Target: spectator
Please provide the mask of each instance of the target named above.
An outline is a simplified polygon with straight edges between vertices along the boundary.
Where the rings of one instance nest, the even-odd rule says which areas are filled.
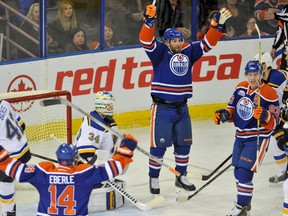
[[[86,35],[84,31],[80,28],[77,27],[71,31],[71,34],[72,42],[70,38],[71,43],[67,44],[64,50],[66,52],[74,52],[78,51],[89,50],[89,49],[86,43]]]
[[[163,0],[158,0],[156,4],[157,12],[157,26],[160,38],[163,38],[163,35],[166,29],[169,28],[173,27],[177,29],[177,31],[181,32],[186,40],[191,39],[191,30],[187,27],[189,26],[190,27],[191,25],[189,17],[190,17],[184,9],[185,8],[182,1],[178,0],[169,0],[171,1]],[[186,22],[184,18],[188,18]]]
[[[18,0],[18,13],[19,11],[22,15],[26,16],[29,12],[30,8],[32,4],[37,2],[38,4],[38,1],[34,0]],[[22,24],[24,20],[21,17],[17,16],[17,19],[15,24],[18,26]]]
[[[104,48],[113,48],[113,47],[121,45],[122,43],[116,39],[115,33],[114,26],[111,24],[106,23],[104,29],[104,42],[105,40]],[[90,47],[91,50],[95,49],[99,49],[100,48],[100,44],[98,40],[93,40]]]
[[[206,23],[210,13],[214,10],[217,10],[217,12],[219,8],[218,5],[218,0],[199,0],[197,1],[198,11],[198,26],[200,30],[201,28],[201,27],[205,26],[205,22]]]
[[[283,9],[284,5],[288,3],[278,0],[256,0],[255,2],[254,11],[254,15],[257,19],[257,23],[260,29],[263,31],[273,35],[276,33],[278,24],[277,25],[277,20],[274,19],[268,20],[265,19],[265,16],[270,13],[274,13],[279,11]]]
[[[86,18],[84,23],[84,27],[88,28],[92,28],[94,23],[94,19],[98,18],[97,17],[97,14],[100,14],[98,13],[97,12],[96,6],[97,8],[97,2],[99,1],[93,0],[87,0],[87,1]]]
[[[23,21],[20,27],[20,29],[38,41],[39,35],[39,26],[38,28],[39,22],[39,3],[35,3],[30,6],[30,8],[26,17],[30,20],[34,22],[38,26],[33,25],[27,21]],[[30,55],[22,51],[18,50],[18,58],[24,58],[31,57],[31,54],[35,55],[33,56],[39,56],[39,45],[34,42],[30,39],[23,35],[22,35],[18,37],[18,43],[24,48],[31,53]]]
[[[240,4],[240,0],[225,0],[225,1],[220,7],[219,5],[220,8],[225,7],[229,9],[232,13],[232,17],[226,22],[226,33],[228,36],[229,37],[236,37],[244,33],[245,31],[245,24],[242,20],[246,20],[247,15],[249,15],[249,7],[246,5]],[[231,33],[235,30],[234,34]]]
[[[53,38],[57,43],[60,49],[64,49],[66,46],[71,40],[71,30],[76,28],[77,26],[78,28],[78,24],[74,8],[72,2],[68,0],[64,0],[59,3],[58,8],[58,12],[55,20],[52,22],[51,27],[51,34]]]
[[[247,19],[246,26],[246,31],[242,34],[239,36],[244,37],[257,36],[258,34],[255,26],[256,22],[256,18],[252,17],[250,17]],[[261,31],[261,33],[260,31],[261,35],[269,35],[266,33]]]
[[[106,22],[111,23],[114,25],[118,35],[119,35],[119,40],[123,42],[123,44],[128,45],[135,45],[139,43],[138,39],[138,35],[142,25],[143,12],[142,8],[142,4],[139,6],[139,1],[121,0],[110,0],[106,2],[106,9],[105,18]]]
[[[201,40],[210,28],[211,24],[210,24],[213,18],[218,11],[219,10],[214,10],[210,12],[207,18],[206,23],[202,26],[200,30],[197,34],[197,40]]]

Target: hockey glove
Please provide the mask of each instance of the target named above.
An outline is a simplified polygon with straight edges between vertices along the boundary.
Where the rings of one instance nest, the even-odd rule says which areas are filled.
[[[131,135],[129,134],[124,136],[124,139],[121,140],[121,143],[119,148],[117,148],[115,153],[130,158],[133,156],[133,152],[135,149],[137,145],[137,140]]]
[[[271,113],[266,109],[262,107],[258,107],[254,108],[254,115],[253,115],[255,119],[260,120],[261,124],[265,124],[264,125],[269,123],[271,119]]]
[[[229,120],[231,116],[230,115],[229,111],[226,109],[220,109],[216,111],[214,115],[214,123],[218,125],[220,125],[220,122],[224,123],[225,122]]]
[[[282,151],[286,151],[286,150],[288,146],[288,133],[287,129],[283,129],[285,130],[279,130],[274,132],[273,135],[276,140],[279,150],[280,148]]]
[[[147,5],[145,9],[143,14],[144,18],[144,23],[151,28],[153,25],[153,24],[156,20],[156,9],[155,5],[149,4],[151,5]]]
[[[8,158],[9,158],[9,154],[7,150],[5,149],[0,145],[0,163],[4,161]]]
[[[229,19],[232,15],[232,13],[226,8],[221,8],[216,14],[212,20],[211,21],[211,27],[216,28],[218,32],[219,31],[225,32],[224,31],[224,25],[227,19]]]

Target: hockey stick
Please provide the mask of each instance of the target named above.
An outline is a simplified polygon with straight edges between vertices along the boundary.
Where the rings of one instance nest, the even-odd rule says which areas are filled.
[[[69,106],[75,109],[84,115],[88,117],[96,123],[105,129],[109,131],[113,134],[121,139],[122,139],[125,137],[119,133],[103,123],[94,117],[77,106],[73,104],[69,101],[63,98],[58,98],[56,99],[48,99],[42,100],[40,101],[40,105],[44,107],[52,105],[58,105],[60,104]],[[160,164],[165,167],[167,167],[169,171],[173,173],[177,176],[180,176],[180,173],[173,168],[168,166],[168,165],[160,160],[156,157],[152,155],[148,152],[142,148],[137,145],[136,149],[143,153],[156,162]]]
[[[221,175],[227,170],[231,167],[232,164],[229,164],[228,166],[221,171],[205,184],[196,191],[191,195],[187,196],[180,196],[176,198],[176,201],[179,202],[185,202],[189,200],[199,193],[201,191],[212,182]]]
[[[192,173],[188,172],[188,177],[195,179],[201,180],[205,181],[211,178],[222,166],[226,164],[227,160],[228,162],[229,160],[232,156],[232,154],[230,154],[224,161],[213,170],[210,174],[204,175],[199,174],[195,173]]]
[[[49,158],[35,153],[33,153],[31,151],[31,155],[38,158],[50,161],[56,163],[58,163],[58,161],[54,159]]]
[[[259,163],[260,145],[260,119],[257,119],[257,146],[256,163],[256,172],[258,172]],[[260,66],[261,64],[261,35],[260,30],[257,24],[258,23],[255,23],[255,27],[258,34],[258,59]],[[258,90],[257,94],[258,94],[257,102],[258,104],[257,106],[259,109],[260,105],[260,92],[261,76],[261,71],[259,71],[260,73],[259,73]],[[261,68],[259,69],[261,70]]]
[[[112,187],[119,193],[123,196],[134,205],[138,208],[143,211],[147,211],[161,204],[166,199],[162,196],[158,196],[154,198],[148,202],[147,203],[143,203],[139,201],[127,192],[120,186],[116,183],[108,180],[107,183],[109,185]],[[91,165],[93,165],[97,159],[97,154],[94,154],[94,155],[90,161],[88,162],[83,158],[79,155],[78,156],[78,161],[79,161],[85,164],[87,163]],[[56,140],[57,142],[62,143],[59,139],[52,134],[50,136]],[[55,160],[50,158],[45,157],[46,160],[58,163],[59,162]]]

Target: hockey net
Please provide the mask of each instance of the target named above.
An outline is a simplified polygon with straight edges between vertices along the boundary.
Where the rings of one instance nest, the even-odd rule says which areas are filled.
[[[57,105],[44,107],[40,106],[39,101],[45,99],[60,98],[64,98],[71,101],[71,95],[69,91],[25,91],[21,92],[9,92],[0,94],[0,100],[4,99],[10,103],[12,108],[20,115],[26,126],[25,133],[27,137],[29,147],[31,152],[49,158],[56,159],[55,153],[59,143],[52,138],[52,134],[64,143],[72,143],[72,122],[71,107],[61,105]],[[44,160],[33,156],[29,163],[33,164]],[[19,184],[17,184],[17,188],[19,188]],[[29,188],[24,188],[22,189],[31,189]],[[23,187],[21,183],[21,188]]]

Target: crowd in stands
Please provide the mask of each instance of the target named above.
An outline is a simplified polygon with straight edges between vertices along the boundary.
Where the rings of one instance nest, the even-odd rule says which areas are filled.
[[[152,0],[137,0],[133,1],[125,0],[109,0],[105,1],[105,13],[104,44],[100,45],[100,0],[94,0],[78,1],[76,0],[46,0],[47,8],[47,38],[48,54],[57,54],[61,53],[95,49],[107,49],[119,46],[135,45],[139,45],[138,36],[141,26],[143,18],[143,11],[147,4],[151,4]],[[242,37],[247,37],[256,36],[255,23],[260,27],[262,35],[275,35],[277,28],[277,21],[265,19],[267,13],[281,10],[288,2],[288,0],[197,0],[197,19],[198,27],[197,40],[201,40],[210,27],[210,22],[216,11],[223,7],[228,8],[232,13],[232,17],[227,21],[223,38]],[[24,20],[22,16],[10,15],[10,22],[22,30],[24,33],[17,33],[17,38],[14,34],[10,36],[24,49],[16,49],[15,59],[39,56],[39,1],[35,0],[1,0],[22,14],[31,21]],[[183,34],[186,40],[191,40],[192,35],[191,26],[191,12],[192,0],[157,0],[156,5],[157,9],[156,38],[161,39],[165,30],[170,27],[174,27]],[[5,18],[5,9],[0,7],[0,20]],[[0,26],[0,31],[4,32],[5,26]],[[5,25],[5,22],[0,22],[1,25]],[[25,33],[31,36],[27,37]]]

